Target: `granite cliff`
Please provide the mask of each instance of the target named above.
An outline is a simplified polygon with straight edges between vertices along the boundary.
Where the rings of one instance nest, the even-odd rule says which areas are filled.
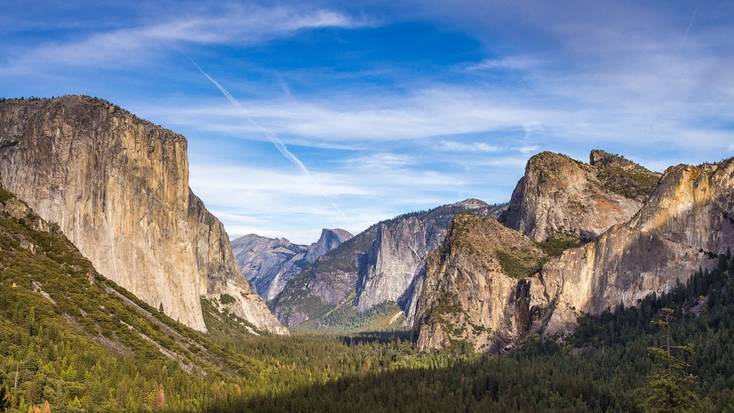
[[[352,236],[349,232],[341,229],[323,229],[319,240],[309,246],[294,244],[284,238],[268,238],[253,234],[249,234],[236,239],[232,243],[233,250],[241,272],[260,296],[268,302],[272,301],[283,289],[288,281],[297,275],[304,267],[306,263],[312,263],[321,256],[336,248]]]
[[[538,280],[530,276],[539,270],[546,257],[545,253],[530,239],[518,232],[505,227],[494,218],[460,214],[454,218],[450,231],[441,249],[433,252],[429,256],[423,288],[416,306],[418,345],[419,349],[448,348],[462,342],[470,343],[477,351],[495,351],[516,340],[519,334],[524,333],[537,315],[537,310],[529,305],[528,292]]]
[[[660,174],[652,172],[621,157],[598,150],[593,150],[590,165],[580,162],[561,154],[544,152],[534,156],[528,161],[524,177],[519,182],[513,194],[508,208],[502,215],[501,220],[504,224],[521,232],[537,241],[572,237],[585,241],[592,240],[613,225],[627,221],[637,212],[660,178]]]
[[[45,220],[57,223],[62,231],[102,274],[130,291],[155,308],[160,308],[172,318],[200,331],[206,331],[200,300],[203,296],[261,329],[277,333],[287,332],[240,275],[224,227],[188,188],[187,142],[184,137],[136,117],[123,109],[101,100],[82,96],[67,96],[53,99],[7,100],[0,102],[0,183],[22,199]]]
[[[281,321],[290,326],[301,325],[308,321],[308,328],[332,327],[337,328],[359,328],[360,324],[368,323],[379,317],[385,318],[385,324],[393,326],[409,317],[420,289],[425,258],[430,251],[439,247],[445,236],[451,219],[456,213],[470,211],[477,214],[498,214],[502,206],[490,206],[479,200],[471,199],[425,211],[407,214],[376,224],[345,242],[337,248],[308,265],[302,272],[288,283],[283,291],[272,303],[272,308]]]
[[[632,306],[649,293],[667,291],[678,282],[685,282],[697,268],[707,268],[716,254],[725,253],[734,244],[734,159],[697,166],[680,165],[668,168],[652,192],[630,193],[628,200],[646,199],[643,206],[625,222],[614,224],[584,245],[558,253],[545,242],[534,242],[549,254],[540,259],[542,267],[521,262],[539,255],[520,233],[485,219],[467,224],[465,217],[456,216],[451,231],[439,252],[433,254],[427,269],[426,282],[418,304],[416,323],[419,347],[423,350],[448,347],[463,341],[478,350],[500,352],[510,349],[528,335],[538,333],[560,338],[575,329],[579,315],[598,314],[620,304]],[[580,169],[563,167],[554,172],[549,169],[543,181],[572,181]],[[502,265],[503,244],[534,252],[516,255],[512,266]],[[587,212],[585,220],[574,221],[572,228],[583,229],[582,224],[603,222]],[[530,236],[542,234],[548,230],[535,231],[530,227],[522,227]],[[507,269],[512,267],[525,268],[513,276]],[[567,194],[555,193],[556,199],[567,199]],[[605,214],[607,209],[597,209],[595,214]],[[616,163],[621,158],[610,158]]]

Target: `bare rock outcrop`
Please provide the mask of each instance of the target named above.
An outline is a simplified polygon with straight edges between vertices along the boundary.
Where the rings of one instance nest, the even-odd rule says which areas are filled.
[[[416,308],[418,340],[418,349],[447,348],[462,342],[470,344],[478,351],[496,351],[517,340],[542,314],[541,308],[546,304],[542,298],[539,303],[530,293],[541,290],[540,280],[532,275],[536,273],[545,259],[545,254],[533,241],[516,231],[505,227],[493,218],[462,214],[456,216],[442,249],[433,252],[429,257],[423,289]]]
[[[268,302],[275,298],[282,290],[287,282],[301,271],[305,263],[306,246],[295,244],[284,238],[268,238],[253,234],[248,234],[232,241],[233,250],[240,269],[243,275],[260,296]]]
[[[650,171],[619,156],[596,150],[591,152],[591,164],[586,164],[557,153],[544,152],[534,156],[528,161],[525,174],[514,191],[508,208],[500,218],[504,224],[525,234],[538,242],[552,238],[572,236],[585,241],[592,240],[613,225],[628,221],[641,207],[646,198],[658,182],[660,175]]]
[[[166,314],[195,329],[205,331],[200,297],[216,298],[217,303],[261,329],[282,334],[286,331],[239,274],[229,241],[222,225],[188,188],[187,142],[184,137],[138,118],[116,106],[98,99],[80,96],[67,96],[53,99],[7,100],[0,102],[0,179],[2,184],[26,202],[45,220],[57,223],[65,234],[100,272],[156,308],[162,307]]]
[[[542,272],[548,295],[553,298],[554,311],[545,329],[548,334],[564,334],[573,328],[579,315],[585,313],[597,314],[620,303],[630,307],[647,294],[668,290],[678,282],[684,282],[699,268],[706,268],[712,264],[712,258],[734,246],[734,160],[730,159],[721,163],[696,166],[680,165],[669,168],[660,183],[643,208],[629,222],[612,228],[595,241],[580,248],[567,251],[564,255],[546,265]]]
[[[319,239],[308,247],[305,257],[307,262],[312,263],[322,256],[333,250],[346,241],[352,238],[354,236],[347,231],[339,228],[331,229],[324,228]]]
[[[304,268],[307,263],[313,263],[319,258],[353,237],[348,231],[341,229],[323,229],[319,240],[309,246],[294,244],[284,238],[268,238],[253,234],[243,236],[233,241],[232,246],[238,264],[242,273],[259,295],[269,303],[282,291],[288,281],[294,278]]]
[[[306,267],[303,272],[288,283],[282,293],[274,300],[272,307],[280,320],[290,326],[295,326],[310,320],[323,325],[328,322],[321,320],[323,316],[333,314],[334,308],[339,308],[356,316],[384,303],[398,304],[407,315],[412,314],[422,282],[423,269],[426,257],[431,250],[438,248],[446,235],[451,220],[456,213],[469,211],[484,215],[497,214],[504,206],[491,206],[475,198],[429,210],[406,214],[376,224],[345,242],[338,247]]]
[[[613,226],[585,245],[567,250],[559,257],[549,259],[540,270],[515,279],[497,269],[498,248],[504,245],[528,246],[527,240],[509,234],[487,223],[478,222],[468,226],[457,217],[453,226],[468,227],[466,231],[452,231],[441,251],[430,261],[417,312],[416,325],[419,347],[424,350],[448,347],[462,341],[481,351],[500,352],[511,348],[529,334],[539,333],[554,337],[567,335],[575,328],[579,315],[598,314],[617,305],[634,306],[648,294],[667,291],[679,282],[685,282],[698,268],[708,268],[717,254],[726,253],[734,244],[734,158],[719,163],[696,166],[678,165],[668,169],[641,209],[627,222]]]

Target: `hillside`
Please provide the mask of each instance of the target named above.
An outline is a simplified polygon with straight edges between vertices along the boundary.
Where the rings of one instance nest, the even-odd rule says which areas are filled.
[[[402,368],[388,368],[380,373],[345,378],[295,390],[279,397],[235,400],[217,405],[208,411],[234,411],[248,410],[269,412],[292,411],[346,412],[380,411],[389,412],[578,412],[695,412],[710,413],[731,411],[734,401],[734,261],[729,254],[720,255],[713,270],[692,275],[687,284],[679,284],[666,294],[647,296],[638,307],[620,307],[596,316],[585,316],[575,333],[561,343],[531,335],[520,349],[503,356],[479,356],[468,347],[457,346],[452,353],[424,353],[417,357],[401,361]],[[668,330],[670,332],[671,358],[667,357]]]
[[[498,352],[510,350],[529,335],[539,333],[549,337],[561,338],[572,333],[581,317],[589,314],[597,315],[621,303],[627,306],[635,306],[648,294],[666,292],[680,282],[685,282],[697,268],[709,268],[716,255],[726,253],[734,243],[734,226],[732,204],[734,160],[729,159],[718,163],[694,166],[680,165],[668,168],[653,191],[646,195],[646,202],[630,220],[613,226],[582,246],[560,244],[566,251],[545,241],[536,241],[539,247],[552,256],[513,280],[506,271],[497,271],[497,265],[485,265],[486,261],[495,257],[502,263],[496,243],[520,248],[522,241],[499,242],[502,238],[492,226],[474,224],[465,229],[458,217],[454,219],[455,235],[446,239],[441,252],[428,268],[427,283],[419,303],[425,303],[420,309],[416,327],[419,333],[418,344],[423,349],[451,347],[457,339],[479,350]],[[431,315],[444,306],[440,298],[447,294],[454,298],[449,319],[455,320],[443,328]],[[573,169],[561,168],[544,172],[544,181],[563,182],[572,181],[566,174],[574,174]],[[529,160],[528,170],[532,171],[538,158]],[[586,214],[591,220],[605,211]],[[554,194],[555,199],[566,199],[564,194]],[[521,234],[511,229],[504,229],[515,233],[517,239]],[[558,155],[544,155],[560,160]]]
[[[208,211],[201,200],[189,189],[189,168],[186,139],[178,134],[143,120],[108,102],[87,96],[65,96],[51,99],[9,99],[0,101],[0,183],[32,207],[37,214],[48,221],[58,223],[59,228],[104,276],[124,287],[155,308],[162,308],[164,313],[194,329],[206,331],[199,297],[207,296],[262,329],[284,334],[288,333],[272,315],[258,295],[252,292],[239,273],[226,232],[221,222]],[[231,296],[232,300],[219,300],[224,295]]]

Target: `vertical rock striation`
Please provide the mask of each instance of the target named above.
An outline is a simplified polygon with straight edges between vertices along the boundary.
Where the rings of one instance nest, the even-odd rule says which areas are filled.
[[[100,272],[155,307],[162,307],[166,314],[195,329],[206,331],[199,298],[208,296],[259,328],[278,333],[286,332],[239,275],[229,241],[222,225],[188,188],[187,144],[184,137],[140,119],[114,105],[94,98],[79,96],[68,96],[54,99],[7,100],[0,103],[0,179],[3,185],[23,199],[44,219],[58,223],[64,233]],[[225,294],[231,298],[220,299]]]
[[[579,315],[585,313],[597,314],[620,303],[630,307],[647,294],[668,290],[678,282],[684,282],[699,268],[707,268],[716,254],[726,253],[734,244],[734,159],[719,163],[696,166],[679,165],[669,168],[643,208],[627,223],[613,227],[594,242],[581,248],[568,251],[558,259],[549,263],[542,272],[548,294],[553,300],[554,311],[545,329],[548,334],[562,334],[573,328]]]
[[[423,269],[426,257],[431,250],[438,248],[446,234],[453,214],[469,211],[486,215],[499,213],[504,206],[490,206],[476,199],[470,199],[458,203],[442,206],[431,210],[407,214],[376,224],[345,242],[339,247],[317,260],[291,281],[271,305],[281,321],[292,327],[310,320],[318,324],[329,324],[333,327],[339,327],[339,322],[325,321],[324,317],[333,315],[335,309],[354,314],[354,318],[381,304],[388,303],[399,304],[407,316],[411,316],[422,282]]]

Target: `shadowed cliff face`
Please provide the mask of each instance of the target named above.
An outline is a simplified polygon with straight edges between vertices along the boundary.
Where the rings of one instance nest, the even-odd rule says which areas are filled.
[[[619,156],[596,150],[591,152],[591,164],[583,164],[564,155],[546,152],[533,156],[528,162],[525,175],[519,182],[514,192],[509,206],[500,219],[504,224],[525,234],[537,242],[558,237],[572,236],[585,241],[592,240],[613,225],[628,221],[640,208],[659,180],[660,175],[649,171]]]
[[[325,316],[333,316],[336,310],[342,313],[346,312],[356,317],[381,304],[390,303],[399,305],[408,318],[407,323],[411,325],[417,294],[421,289],[423,269],[427,254],[440,246],[453,215],[460,212],[473,211],[478,214],[497,214],[501,207],[492,207],[481,201],[472,199],[458,203],[439,207],[432,210],[408,214],[378,223],[345,242],[334,250],[318,259],[290,282],[271,305],[281,321],[290,326],[295,326],[310,320],[314,324],[338,327],[340,321],[328,322],[323,320]]]
[[[262,297],[269,303],[282,291],[288,281],[294,278],[304,267],[308,263],[312,263],[320,257],[334,249],[353,236],[348,231],[341,229],[323,229],[319,240],[308,246],[294,244],[284,238],[278,238],[274,239],[251,234],[240,237],[232,242],[233,250],[238,264],[242,273],[258,293]]]
[[[179,135],[137,118],[116,106],[93,98],[70,96],[50,100],[5,101],[0,104],[0,173],[2,184],[25,201],[44,219],[58,223],[64,233],[95,266],[100,272],[157,308],[161,305],[166,314],[195,329],[206,331],[199,296],[207,296],[263,330],[286,332],[240,276],[223,226],[188,188],[188,167],[186,139]],[[218,299],[225,293],[231,298]]]
[[[539,332],[552,336],[564,336],[573,330],[581,314],[597,314],[621,304],[632,307],[648,294],[667,291],[678,282],[684,282],[699,268],[708,268],[715,254],[725,253],[734,243],[734,159],[719,163],[696,166],[679,165],[668,169],[644,205],[628,222],[613,226],[586,245],[563,252],[561,256],[547,261],[538,272],[519,277],[509,277],[507,269],[499,271],[495,261],[502,261],[498,248],[502,245],[528,245],[516,231],[514,236],[487,222],[476,222],[470,225],[455,218],[454,227],[468,229],[451,232],[440,253],[432,254],[420,300],[416,327],[419,333],[418,343],[421,349],[442,348],[464,341],[483,351],[502,351],[510,348],[529,334]]]

